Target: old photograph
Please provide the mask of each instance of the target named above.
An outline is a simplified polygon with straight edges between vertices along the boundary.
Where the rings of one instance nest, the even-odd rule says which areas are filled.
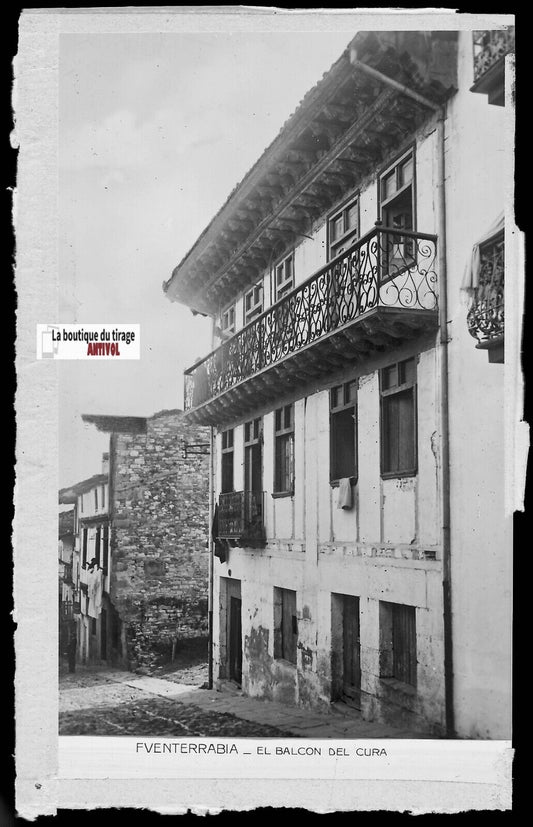
[[[47,608],[57,629],[55,721],[60,742],[81,751],[90,739],[121,739],[137,753],[230,753],[289,756],[353,755],[376,762],[399,742],[511,742],[512,516],[517,503],[513,436],[520,410],[521,247],[513,215],[514,21],[511,15],[455,20],[452,13],[410,24],[394,13],[332,23],[316,11],[313,26],[247,26],[205,27],[99,25],[63,25],[57,39],[56,293],[45,313],[38,311],[40,366],[54,376],[57,404],[56,545],[56,599]]]

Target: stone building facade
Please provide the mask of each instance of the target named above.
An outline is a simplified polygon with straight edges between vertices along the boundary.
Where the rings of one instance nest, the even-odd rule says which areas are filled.
[[[109,554],[105,574],[102,604],[105,620],[100,616],[97,646],[86,656],[133,668],[151,666],[160,655],[168,657],[175,645],[186,639],[208,637],[208,549],[207,545],[208,503],[208,429],[184,423],[181,410],[159,412],[148,418],[130,417],[84,416],[84,420],[109,433],[108,487]]]

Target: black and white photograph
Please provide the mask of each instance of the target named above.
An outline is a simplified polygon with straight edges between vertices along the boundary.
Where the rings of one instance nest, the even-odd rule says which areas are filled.
[[[444,812],[510,808],[513,512],[521,510],[527,436],[522,418],[521,334],[523,291],[523,241],[514,221],[514,17],[507,14],[403,13],[399,10],[297,11],[236,7],[28,10],[22,14],[14,106],[19,144],[17,414],[18,433],[15,558],[18,615],[17,668],[18,811],[31,817],[63,807],[141,806],[164,811],[297,806],[321,812],[320,783],[332,790],[324,810],[409,809]],[[431,804],[431,784],[439,782],[440,797]],[[44,717],[37,742],[31,727]]]

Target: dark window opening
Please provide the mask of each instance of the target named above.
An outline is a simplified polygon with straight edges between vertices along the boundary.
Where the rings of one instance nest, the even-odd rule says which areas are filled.
[[[275,411],[275,442],[274,487],[275,493],[293,493],[294,487],[294,406],[290,404]]]
[[[296,604],[296,591],[280,588],[274,588],[274,658],[283,659],[295,664],[297,656],[298,626]]]
[[[109,562],[109,527],[104,525],[103,532],[103,545],[102,566],[105,573],[107,573]]]
[[[227,493],[234,491],[234,433],[233,429],[228,429],[222,433],[222,442],[221,493]]]
[[[82,566],[85,566],[87,562],[87,557],[88,535],[88,529],[84,527],[82,537]]]
[[[384,602],[380,602],[380,676],[386,678],[392,678],[415,687],[417,683],[416,609],[414,606]]]
[[[381,470],[383,476],[414,475],[417,469],[416,404],[416,364],[413,358],[382,369],[380,373],[381,411]]]
[[[335,387],[330,390],[330,481],[336,481],[343,478],[357,479],[357,411],[356,402],[357,384],[355,380]]]

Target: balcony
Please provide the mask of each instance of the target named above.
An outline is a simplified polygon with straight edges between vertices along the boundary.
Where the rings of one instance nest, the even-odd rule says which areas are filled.
[[[284,392],[314,381],[317,377],[356,363],[373,351],[395,350],[403,342],[437,326],[436,236],[376,226],[371,232],[273,305],[207,356],[185,372],[185,410],[190,421],[202,424],[220,425],[231,418],[247,413],[259,404],[268,403]]]
[[[474,61],[474,85],[470,88],[472,92],[487,94],[489,103],[497,105],[505,105],[505,56],[514,51],[514,27],[502,30],[477,31],[473,33]]]
[[[489,350],[489,362],[503,362],[504,332],[504,264],[505,252],[504,235],[501,233],[481,246],[479,252],[479,267],[478,282],[474,292],[472,304],[467,315],[468,330],[477,341],[477,348]]]
[[[222,540],[236,540],[236,545],[254,547],[265,547],[265,532],[263,520],[264,508],[264,492],[240,491],[220,494],[219,501],[218,524],[218,538]]]

